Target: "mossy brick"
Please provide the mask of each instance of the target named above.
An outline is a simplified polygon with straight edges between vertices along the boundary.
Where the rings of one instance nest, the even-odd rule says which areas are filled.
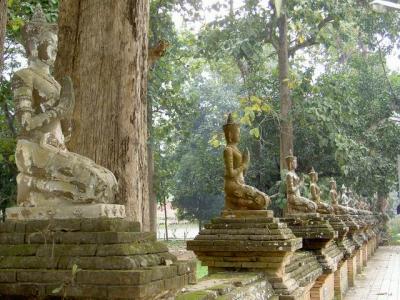
[[[192,260],[194,261],[177,261],[172,265],[176,265],[177,267],[177,271],[178,275],[181,275],[189,273],[194,273],[196,270],[196,261]]]
[[[72,270],[50,270],[43,269],[39,270],[17,270],[17,282],[24,282],[45,283],[60,283],[70,281],[72,278]]]
[[[134,243],[122,244],[98,245],[96,256],[112,256],[117,255],[115,256],[131,255],[150,254],[168,252],[168,247],[164,244],[160,242],[148,242],[143,243],[135,242]]]
[[[26,232],[34,232],[45,231],[49,229],[50,225],[50,221],[48,220],[31,220],[25,222],[25,228]]]
[[[0,244],[9,244],[13,245],[18,244],[23,244],[25,240],[25,234],[23,233],[0,233]]]
[[[95,285],[74,285],[70,286],[67,286],[65,290],[65,295],[66,293],[68,299],[72,298],[85,299],[111,299],[109,298],[108,297],[108,288],[107,286]],[[54,296],[63,296],[63,291],[59,291],[61,292],[57,294],[53,293]]]
[[[95,270],[102,270],[100,269],[109,270],[132,270],[140,267],[140,264],[135,257],[131,257],[127,256],[126,257],[120,256],[111,256],[107,257],[61,257],[58,264],[58,269],[71,269],[75,263],[80,269]]]
[[[166,289],[170,291],[176,291],[181,288],[187,285],[188,283],[188,275],[184,274],[186,275],[177,276],[171,277],[173,278],[168,278],[164,279],[165,290]]]
[[[112,231],[121,232],[140,232],[140,223],[138,222],[129,221],[121,219],[111,219],[100,218],[96,219],[81,219],[81,231],[94,232]]]
[[[7,221],[5,222],[0,222],[0,233],[8,233],[15,232],[16,222],[12,221]]]
[[[44,232],[34,232],[27,234],[26,239],[28,243],[35,244],[50,244],[54,243],[61,244],[59,243],[66,244],[97,244],[97,238],[96,234],[92,233],[84,232],[52,232],[46,231]]]
[[[26,221],[25,224],[26,224],[25,229],[27,233],[38,232],[43,231],[41,232],[52,231],[60,231],[64,232],[75,231],[80,231],[81,224],[80,226],[81,219],[54,219],[52,220],[36,220]]]
[[[47,257],[74,256],[95,256],[97,245],[95,244],[78,245],[62,244],[49,244],[45,245],[40,245],[37,250],[37,257]]]
[[[97,237],[97,242],[100,244],[108,244],[129,243],[136,242],[155,241],[156,239],[156,235],[155,233],[145,232],[115,232],[109,231],[111,232],[102,232],[96,233]]]
[[[154,281],[155,281],[167,278],[176,277],[178,274],[176,265],[173,265],[169,266],[155,266],[147,268],[145,269],[151,271],[151,280]]]
[[[0,283],[11,283],[16,282],[16,270],[1,270],[0,273]]]
[[[3,256],[32,256],[36,255],[37,250],[39,246],[40,245],[24,244],[20,244],[16,245],[0,245],[0,255]]]
[[[147,284],[127,287],[121,288],[121,286],[108,286],[108,295],[109,299],[154,299],[156,296],[165,291],[165,286],[163,280],[158,280],[160,281],[151,282]]]
[[[151,281],[152,277],[152,270],[140,269],[142,270],[82,270],[77,273],[76,282],[79,284],[85,284],[108,285],[140,285],[145,284]]]
[[[217,295],[217,293],[216,291],[204,290],[199,290],[201,291],[196,291],[186,292],[182,294],[177,295],[175,299],[176,300],[206,300],[215,299]]]
[[[28,256],[27,257],[21,256],[10,256],[6,257],[0,257],[0,269],[52,269],[56,268],[57,264],[57,259],[51,259],[42,257]]]
[[[45,285],[28,283],[27,284],[21,283],[0,283],[0,296],[22,296],[26,299],[40,299],[40,298],[45,296],[46,292]],[[17,298],[10,298],[13,299],[19,299]]]

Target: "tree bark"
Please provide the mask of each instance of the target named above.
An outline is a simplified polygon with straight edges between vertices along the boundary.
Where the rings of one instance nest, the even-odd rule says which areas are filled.
[[[278,19],[279,39],[278,59],[279,77],[280,109],[280,169],[282,174],[284,169],[287,169],[285,158],[291,150],[294,152],[293,145],[293,127],[291,115],[292,103],[290,96],[289,83],[289,64],[287,32],[288,31],[287,16],[283,11]]]
[[[7,1],[5,0],[0,0],[0,74],[3,69],[3,56],[5,37],[6,32],[7,16]]]
[[[111,170],[115,175],[119,183],[119,192],[117,203],[125,205],[128,216],[133,220],[140,221],[144,230],[149,230],[149,197],[147,155],[147,103],[146,94],[147,90],[148,30],[149,6],[148,0],[76,0],[72,1],[64,0],[60,2],[59,17],[59,49],[56,64],[56,79],[69,74],[73,79],[77,104],[74,109],[72,138],[68,145],[70,150],[93,159],[97,163]]]

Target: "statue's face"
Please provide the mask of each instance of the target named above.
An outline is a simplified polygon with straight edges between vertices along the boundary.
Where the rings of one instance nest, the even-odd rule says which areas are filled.
[[[297,159],[295,156],[292,162],[292,167],[295,171],[296,170],[298,165],[297,163]]]
[[[57,41],[58,43],[57,35],[49,32],[42,36],[39,42],[38,48],[38,56],[39,60],[50,66],[54,64],[56,58],[57,50]]]
[[[234,143],[238,143],[240,139],[240,128],[235,128],[231,130],[229,134],[230,140],[230,142]]]

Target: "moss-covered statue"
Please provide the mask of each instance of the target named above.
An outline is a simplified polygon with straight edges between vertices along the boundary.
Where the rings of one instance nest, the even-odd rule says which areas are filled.
[[[232,115],[229,114],[227,122],[223,127],[226,141],[226,146],[224,150],[224,155],[225,173],[224,180],[225,202],[225,209],[236,210],[259,210],[266,209],[270,202],[269,197],[264,193],[251,186],[245,184],[244,179],[244,175],[249,166],[250,158],[248,149],[243,155],[238,148],[238,144],[240,139],[240,128],[239,124],[233,122]]]
[[[71,79],[67,77],[59,84],[50,73],[50,67],[54,64],[57,47],[57,30],[56,25],[47,23],[45,16],[39,5],[35,11],[31,21],[26,24],[22,30],[25,50],[29,60],[29,66],[24,69],[17,71],[13,77],[13,90],[17,119],[21,126],[16,149],[16,162],[19,173],[17,178],[18,188],[17,202],[21,206],[38,206],[61,205],[75,203],[113,203],[117,189],[117,182],[113,174],[90,159],[68,151],[65,145],[65,139],[60,122],[70,118],[74,107],[74,93]]]
[[[290,214],[305,213],[315,213],[317,210],[317,204],[310,200],[306,198],[301,196],[300,191],[301,185],[300,180],[298,176],[295,172],[297,165],[297,159],[290,150],[290,154],[286,157],[286,161],[288,170],[286,177],[287,206],[287,214],[292,215]]]
[[[313,200],[316,205],[317,203],[317,212],[323,214],[332,214],[333,212],[333,208],[329,205],[328,204],[321,201],[321,192],[319,187],[317,183],[318,181],[318,174],[313,167],[311,171],[309,174],[311,182],[310,184],[310,188],[311,200]]]

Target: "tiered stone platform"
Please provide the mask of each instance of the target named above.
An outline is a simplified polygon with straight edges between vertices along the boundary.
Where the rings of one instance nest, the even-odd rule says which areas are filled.
[[[323,267],[325,272],[332,272],[336,271],[338,262],[343,258],[343,254],[333,239],[338,238],[338,232],[332,227],[327,219],[315,213],[313,214],[309,214],[289,215],[282,219],[281,220],[286,223],[296,236],[303,239],[303,250],[312,250],[316,254],[319,261]],[[341,227],[343,224],[339,223]]]
[[[208,266],[211,273],[231,271],[261,271],[265,273],[275,292],[282,299],[297,299],[305,293],[305,286],[316,279],[322,271],[314,254],[310,253],[294,253],[303,246],[300,238],[296,238],[286,224],[282,223],[278,219],[273,217],[272,211],[264,211],[223,211],[221,217],[213,219],[210,224],[206,224],[205,227],[193,241],[187,241],[187,250],[193,250],[203,265]]]
[[[0,223],[0,291],[1,299],[13,299],[34,297],[65,296],[75,299],[154,299],[157,295],[173,292],[195,280],[195,264],[177,261],[164,244],[157,242],[155,234],[140,231],[140,223],[130,222],[120,218],[104,218],[32,220],[13,220]]]

